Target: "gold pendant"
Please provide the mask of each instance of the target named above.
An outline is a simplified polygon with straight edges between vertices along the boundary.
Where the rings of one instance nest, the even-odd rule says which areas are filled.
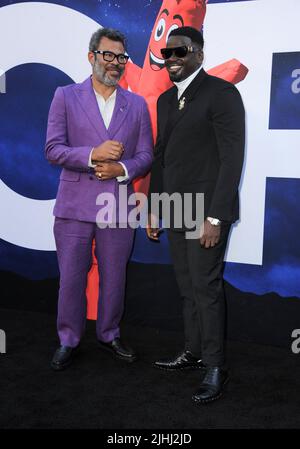
[[[184,97],[179,101],[179,105],[178,109],[181,110],[185,107],[185,97]]]

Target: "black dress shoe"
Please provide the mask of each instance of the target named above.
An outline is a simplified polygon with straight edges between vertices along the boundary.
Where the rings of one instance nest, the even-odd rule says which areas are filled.
[[[171,371],[182,370],[191,369],[189,370],[196,369],[204,369],[206,368],[200,358],[194,356],[190,351],[186,350],[181,353],[175,358],[170,360],[163,360],[155,362],[154,365],[157,368]]]
[[[63,346],[62,344],[56,351],[52,360],[51,365],[52,368],[57,371],[62,370],[68,367],[72,362],[74,354],[78,351],[78,346],[74,348],[67,346]]]
[[[135,352],[130,348],[126,346],[121,342],[120,338],[117,337],[112,341],[108,343],[103,342],[99,340],[98,341],[100,347],[114,354],[115,357],[124,361],[129,362],[133,362],[137,360],[137,356]]]
[[[194,394],[192,398],[195,402],[204,404],[212,401],[216,400],[222,396],[225,384],[228,382],[228,373],[224,370],[219,367],[207,367],[206,374],[202,382],[198,391]]]

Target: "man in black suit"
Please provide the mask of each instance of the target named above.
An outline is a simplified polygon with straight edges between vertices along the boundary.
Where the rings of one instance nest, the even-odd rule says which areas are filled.
[[[154,362],[156,367],[169,370],[202,369],[205,374],[198,390],[193,396],[193,400],[200,403],[205,403],[219,398],[228,379],[228,374],[225,362],[224,347],[225,305],[223,286],[223,261],[231,224],[239,218],[238,188],[243,164],[245,132],[243,104],[239,93],[235,86],[221,79],[209,75],[202,69],[203,53],[203,37],[199,31],[190,27],[181,27],[170,32],[166,48],[161,50],[171,80],[176,85],[158,97],[158,134],[151,176],[150,193],[160,192],[185,194],[190,193],[193,198],[190,213],[195,214],[197,193],[204,193],[204,220],[202,220],[202,231],[197,238],[187,240],[184,226],[178,229],[171,223],[168,236],[177,281],[183,301],[183,307],[185,338],[185,349],[173,359]],[[148,237],[154,240],[158,240],[157,218],[150,214],[147,232]]]

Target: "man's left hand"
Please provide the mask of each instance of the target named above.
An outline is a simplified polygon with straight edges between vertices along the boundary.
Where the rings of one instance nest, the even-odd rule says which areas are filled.
[[[216,226],[211,224],[208,220],[205,220],[203,226],[203,233],[200,238],[200,244],[206,248],[214,247],[219,241],[220,239],[220,235],[221,227],[220,225]]]
[[[106,180],[115,178],[120,176],[124,176],[125,172],[123,167],[120,163],[114,162],[101,162],[103,163],[98,163],[94,170],[95,170],[95,173],[99,180]]]

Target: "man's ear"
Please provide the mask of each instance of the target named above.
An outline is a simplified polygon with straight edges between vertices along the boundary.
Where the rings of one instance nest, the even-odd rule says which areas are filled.
[[[202,64],[204,57],[203,49],[199,49],[199,51],[197,53],[199,63]]]
[[[91,65],[94,65],[95,61],[95,54],[93,52],[89,52],[88,55],[88,59]]]

